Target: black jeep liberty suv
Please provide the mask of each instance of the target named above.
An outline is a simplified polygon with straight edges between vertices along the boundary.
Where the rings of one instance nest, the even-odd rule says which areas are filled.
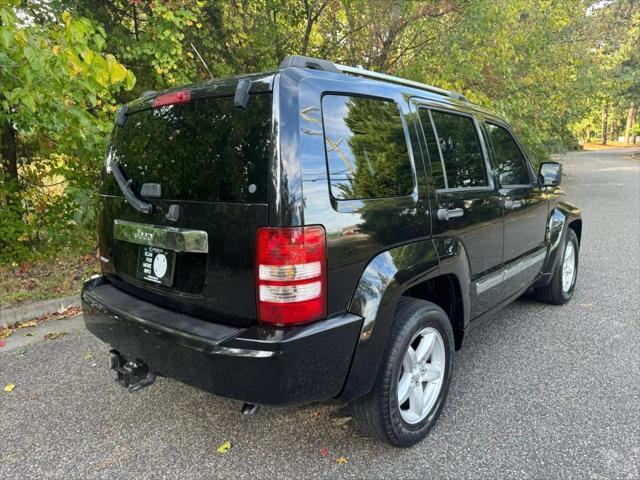
[[[538,175],[508,124],[492,112],[471,104],[460,94],[390,76],[301,56],[288,56],[274,72],[208,81],[159,93],[150,92],[120,109],[107,150],[99,201],[99,247],[103,273],[85,282],[82,297],[86,327],[111,347],[111,365],[122,385],[134,390],[151,383],[160,374],[213,393],[247,402],[245,412],[257,405],[284,405],[335,399],[351,403],[356,424],[366,433],[397,446],[410,446],[425,437],[443,408],[452,371],[454,351],[460,348],[469,326],[517,298],[531,287],[542,301],[561,305],[571,299],[576,280],[582,223],[580,209],[560,200],[560,164],[543,162]]]

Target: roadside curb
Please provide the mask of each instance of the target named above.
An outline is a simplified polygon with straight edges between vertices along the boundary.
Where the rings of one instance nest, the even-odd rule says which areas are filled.
[[[44,315],[50,314],[71,306],[80,306],[80,295],[75,295],[66,297],[42,301],[28,304],[13,308],[0,310],[0,325],[5,324],[10,324],[40,317]]]

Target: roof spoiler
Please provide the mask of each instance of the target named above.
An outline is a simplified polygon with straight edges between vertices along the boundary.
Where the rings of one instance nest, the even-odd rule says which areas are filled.
[[[250,97],[251,82],[248,78],[244,78],[239,80],[237,84],[234,96],[234,106],[238,108],[246,108]]]

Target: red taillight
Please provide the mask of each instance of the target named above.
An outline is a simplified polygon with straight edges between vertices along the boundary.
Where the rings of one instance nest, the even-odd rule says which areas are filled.
[[[319,226],[307,227],[277,227],[259,228],[257,238],[257,261],[256,268],[258,319],[261,323],[284,326],[309,322],[322,318],[326,315],[326,244],[324,227]]]
[[[173,104],[188,103],[191,97],[191,92],[188,90],[183,90],[181,91],[173,92],[161,95],[155,98],[153,102],[153,108],[156,108],[164,106]]]

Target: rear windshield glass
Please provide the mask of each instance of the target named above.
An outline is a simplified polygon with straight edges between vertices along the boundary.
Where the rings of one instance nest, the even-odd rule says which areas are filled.
[[[270,152],[271,108],[272,94],[254,94],[245,109],[234,107],[232,97],[211,98],[146,110],[131,114],[123,127],[115,126],[107,151],[109,161],[119,164],[127,177],[133,181],[132,188],[138,195],[143,183],[160,183],[163,199],[238,202],[267,202],[268,162]],[[107,194],[122,195],[113,175],[105,175],[102,191]]]

